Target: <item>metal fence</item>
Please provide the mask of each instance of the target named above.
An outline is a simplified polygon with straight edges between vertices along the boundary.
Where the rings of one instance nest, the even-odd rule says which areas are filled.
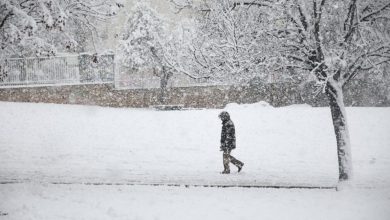
[[[114,57],[112,54],[99,56],[86,54],[80,54],[82,55],[71,56],[39,58],[11,58],[3,60],[0,60],[0,87],[23,87],[38,86],[61,85],[88,84],[99,83],[110,83],[114,82],[114,70],[115,72]]]

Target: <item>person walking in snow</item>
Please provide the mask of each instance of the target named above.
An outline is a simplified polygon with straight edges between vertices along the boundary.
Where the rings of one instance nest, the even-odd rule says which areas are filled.
[[[228,174],[230,173],[230,169],[229,164],[230,162],[236,166],[237,166],[238,170],[238,172],[240,172],[244,164],[244,163],[238,160],[232,156],[230,154],[232,150],[236,148],[236,144],[235,129],[234,124],[230,118],[230,116],[228,112],[224,111],[219,114],[219,118],[220,118],[222,122],[221,143],[220,150],[223,151],[223,163],[224,169],[221,174]]]

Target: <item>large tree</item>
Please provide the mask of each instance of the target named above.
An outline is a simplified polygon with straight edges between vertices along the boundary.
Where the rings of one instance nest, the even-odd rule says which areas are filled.
[[[389,20],[390,2],[383,0],[362,1],[354,0],[347,1],[327,0],[314,0],[310,1],[292,0],[281,1],[278,12],[283,12],[282,24],[275,33],[278,37],[281,48],[286,49],[284,56],[287,64],[304,73],[310,74],[323,89],[328,98],[336,137],[339,166],[339,181],[349,180],[352,174],[351,148],[346,113],[343,98],[343,91],[351,80],[360,73],[369,73],[373,71],[380,71],[380,66],[390,62],[390,25]]]
[[[276,71],[279,65],[266,62],[272,60],[276,60],[285,67],[316,81],[328,98],[336,138],[339,167],[339,180],[344,181],[350,179],[352,172],[350,139],[343,97],[343,91],[348,83],[360,73],[370,73],[383,70],[382,65],[389,64],[390,58],[390,3],[386,0],[361,1],[357,0],[342,1],[334,0],[236,0],[211,1],[171,0],[180,11],[186,8],[196,9],[205,25],[198,28],[198,32],[207,39],[202,41],[205,46],[199,48],[194,55],[200,65],[209,70],[222,72],[231,75],[237,72]]]

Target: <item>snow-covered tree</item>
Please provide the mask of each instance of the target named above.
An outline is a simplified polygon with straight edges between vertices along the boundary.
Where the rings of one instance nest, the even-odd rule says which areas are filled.
[[[88,34],[94,38],[97,31],[96,24],[105,20],[109,17],[115,14],[119,7],[124,6],[115,0],[95,0],[89,1],[75,0],[3,0],[0,3],[0,59],[6,57],[47,56],[54,55],[58,50],[71,50],[78,46],[77,37],[83,33]]]
[[[167,21],[147,3],[137,3],[134,7],[124,28],[117,51],[119,64],[126,68],[130,72],[153,72],[154,75],[160,78],[160,83],[161,95],[159,100],[163,105],[168,83],[174,73],[178,73],[185,74],[189,77],[196,78],[182,66],[186,61],[182,58],[186,55],[183,33],[183,29],[171,27]]]
[[[285,19],[282,19],[284,28],[279,28],[274,34],[278,34],[280,47],[287,50],[284,56],[287,60],[287,64],[307,74],[319,84],[328,97],[337,143],[339,166],[339,181],[346,181],[352,176],[351,149],[346,115],[343,98],[343,89],[358,73],[369,73],[373,71],[380,71],[380,66],[390,62],[390,2],[383,0],[364,1],[352,0],[348,1],[326,0],[314,0],[310,1],[296,0],[281,1],[278,12],[283,12]]]
[[[350,142],[345,109],[343,99],[343,90],[350,81],[360,73],[370,73],[383,70],[382,65],[389,64],[390,58],[390,3],[386,0],[361,1],[357,0],[340,1],[336,0],[231,0],[213,1],[171,0],[180,11],[186,8],[195,9],[199,14],[203,14],[204,25],[199,28],[201,46],[196,48],[199,43],[195,44],[196,51],[195,56],[198,63],[211,72],[225,73],[227,77],[244,72],[273,71],[278,65],[273,64],[275,60],[283,66],[312,80],[316,81],[328,98],[336,137],[339,166],[339,181],[348,180],[352,174]]]

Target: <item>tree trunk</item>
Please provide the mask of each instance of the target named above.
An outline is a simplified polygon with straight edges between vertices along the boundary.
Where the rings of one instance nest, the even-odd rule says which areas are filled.
[[[159,99],[161,105],[162,104],[166,104],[166,98],[168,81],[169,81],[171,74],[167,71],[165,67],[163,67],[162,70],[162,75],[160,77],[160,87],[161,91]]]
[[[345,108],[343,98],[343,93],[342,88],[335,83],[327,83],[326,91],[329,101],[334,129],[336,137],[337,147],[338,160],[339,170],[339,182],[349,180],[352,176],[352,170],[351,151],[349,135],[348,127]]]

